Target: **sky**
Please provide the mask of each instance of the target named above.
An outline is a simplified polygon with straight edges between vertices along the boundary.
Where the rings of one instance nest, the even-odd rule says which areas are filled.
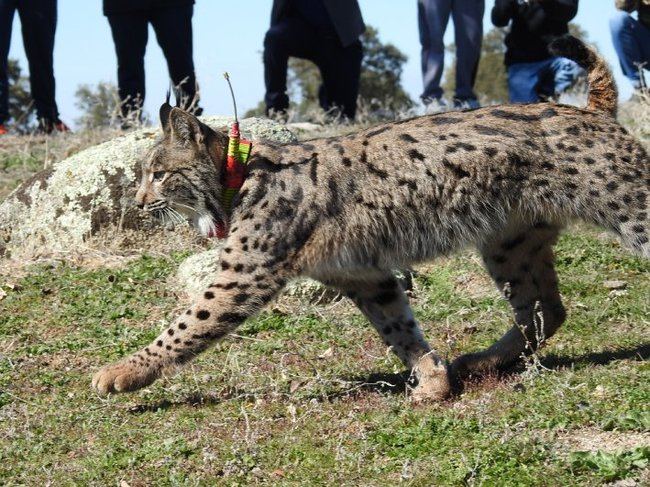
[[[257,105],[264,95],[262,52],[264,35],[269,25],[272,0],[225,1],[219,0],[197,0],[193,17],[194,58],[205,114],[232,114],[231,102],[222,73],[228,70],[236,92],[240,113]],[[58,24],[55,45],[55,75],[57,83],[57,100],[62,119],[71,125],[80,114],[75,105],[74,93],[79,85],[108,81],[116,83],[116,60],[108,20],[102,15],[101,0],[58,0]],[[382,41],[393,43],[408,56],[402,79],[406,91],[417,101],[422,89],[419,55],[420,49],[417,22],[417,0],[359,0],[366,23],[377,27]],[[596,44],[614,70],[623,100],[630,96],[631,88],[621,72],[610,38],[608,20],[615,11],[613,0],[582,0],[578,15],[574,20],[587,31],[590,41]],[[166,64],[151,27],[146,56],[146,92],[145,110],[152,114],[156,114],[169,84]],[[19,16],[15,16],[9,57],[19,59],[22,67],[27,71],[27,63],[22,43]],[[485,31],[491,28],[490,12],[495,0],[487,0],[484,21]],[[453,23],[449,23],[445,42],[453,43]]]

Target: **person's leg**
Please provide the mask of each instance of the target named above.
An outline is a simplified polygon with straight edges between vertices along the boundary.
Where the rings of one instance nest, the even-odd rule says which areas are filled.
[[[266,34],[264,42],[264,52],[263,56],[265,75],[265,85],[266,89],[265,100],[267,114],[272,111],[277,112],[285,112],[289,106],[289,99],[287,93],[287,78],[288,60],[290,56],[312,59],[316,42],[316,35],[313,29],[299,19],[287,18],[271,27]]]
[[[572,87],[580,76],[584,71],[573,61],[569,59],[560,57],[556,57],[552,61],[550,65],[553,75],[554,84],[553,89],[553,95],[559,95]]]
[[[167,60],[169,72],[173,84],[177,87],[176,94],[182,108],[194,110],[198,102],[196,80],[193,59],[192,25],[193,5],[173,8],[163,8],[153,11],[150,18],[159,44]]]
[[[610,28],[613,44],[618,56],[621,67],[624,74],[636,89],[641,88],[641,79],[639,69],[639,65],[645,63],[648,70],[650,65],[650,30],[627,13],[623,12],[617,12],[610,20]]]
[[[108,18],[115,46],[118,68],[118,89],[121,102],[122,117],[128,118],[131,113],[139,114],[145,95],[145,81],[144,58],[148,36],[148,23],[146,18],[142,13],[112,14]]]
[[[441,98],[443,94],[440,84],[444,68],[444,61],[445,47],[443,39],[451,11],[451,0],[418,0],[418,15],[421,50],[421,63],[423,78],[424,90],[421,97],[424,101]]]
[[[459,102],[476,100],[476,96],[473,90],[480,58],[483,33],[483,18],[485,7],[484,0],[453,0],[452,11],[454,26],[457,58],[456,71],[456,98]]]
[[[320,99],[322,108],[326,111],[333,108],[339,108],[342,114],[350,120],[354,119],[356,113],[363,49],[361,42],[357,42],[343,48],[338,40],[324,39],[319,46],[315,61],[320,70],[323,81]]]
[[[9,119],[9,108],[8,99],[9,95],[8,76],[8,56],[10,44],[13,18],[17,4],[17,0],[0,0],[0,125],[4,124]]]
[[[28,60],[30,74],[31,94],[34,101],[38,117],[41,121],[46,130],[51,130],[58,119],[58,111],[55,99],[55,80],[53,70],[53,54],[57,17],[57,0],[21,0],[18,4],[18,11],[21,19],[23,39],[25,50]]]
[[[537,96],[539,101],[543,101],[552,99],[556,96],[555,74],[556,76],[554,57],[547,60],[539,62],[538,77],[536,89]]]
[[[518,63],[508,66],[508,84],[510,103],[531,103],[539,101],[539,97],[537,91],[539,81],[540,71],[543,67],[543,63]]]

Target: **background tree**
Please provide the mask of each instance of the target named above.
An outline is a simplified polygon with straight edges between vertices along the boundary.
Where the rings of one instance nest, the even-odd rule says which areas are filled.
[[[377,29],[369,25],[362,37],[364,52],[360,82],[360,100],[368,105],[372,111],[380,109],[396,112],[407,110],[413,106],[414,102],[401,86],[401,79],[404,65],[409,58],[394,45],[389,43],[385,44],[380,41]]]
[[[94,86],[88,85],[80,85],[75,92],[75,105],[81,112],[81,116],[76,119],[76,123],[84,129],[92,129],[102,127],[114,126],[118,123],[120,102],[117,87],[113,84],[109,82],[101,82]]]
[[[401,76],[408,57],[393,44],[381,42],[377,30],[369,25],[362,38],[364,53],[361,70],[359,97],[359,103],[371,116],[392,117],[412,107],[414,103],[401,85]],[[315,64],[304,59],[290,58],[287,82],[288,94],[290,98],[290,110],[295,110],[301,118],[310,118],[310,114],[319,113],[318,93],[321,82],[321,76]],[[257,107],[247,112],[247,116],[264,114],[264,105],[262,101]]]
[[[9,121],[16,131],[20,133],[27,133],[34,129],[36,120],[34,103],[31,97],[29,85],[29,78],[23,75],[18,60],[14,59],[8,59],[9,100]]]

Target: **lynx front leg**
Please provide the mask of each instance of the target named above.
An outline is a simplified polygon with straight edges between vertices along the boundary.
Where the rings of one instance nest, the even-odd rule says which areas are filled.
[[[398,281],[387,273],[383,279],[369,282],[351,282],[339,283],[335,285],[345,291],[375,327],[387,345],[391,346],[393,350],[406,366],[413,370],[419,383],[413,393],[413,398],[417,400],[441,400],[449,396],[450,388],[445,364],[431,349],[414,317],[406,296]]]
[[[150,344],[145,348],[115,364],[104,367],[93,376],[92,385],[100,393],[124,392],[137,390],[150,384],[163,374],[166,369],[185,363],[206,349],[213,343],[229,333],[273,299],[284,286],[289,276],[286,264],[282,269],[276,261],[272,266],[260,258],[257,265],[249,254],[237,260],[232,260],[226,255],[221,264],[222,271],[218,275],[215,281],[192,306]]]

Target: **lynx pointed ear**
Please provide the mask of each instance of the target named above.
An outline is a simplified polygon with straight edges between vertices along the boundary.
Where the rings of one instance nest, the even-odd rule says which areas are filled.
[[[189,143],[194,143],[199,144],[203,142],[204,136],[200,123],[197,118],[190,114],[179,108],[172,107],[169,116],[169,121],[171,128],[171,132],[174,139],[185,145]]]
[[[159,115],[162,128],[164,133],[168,133],[170,126],[170,113],[172,109],[171,105],[167,101],[160,106]]]

